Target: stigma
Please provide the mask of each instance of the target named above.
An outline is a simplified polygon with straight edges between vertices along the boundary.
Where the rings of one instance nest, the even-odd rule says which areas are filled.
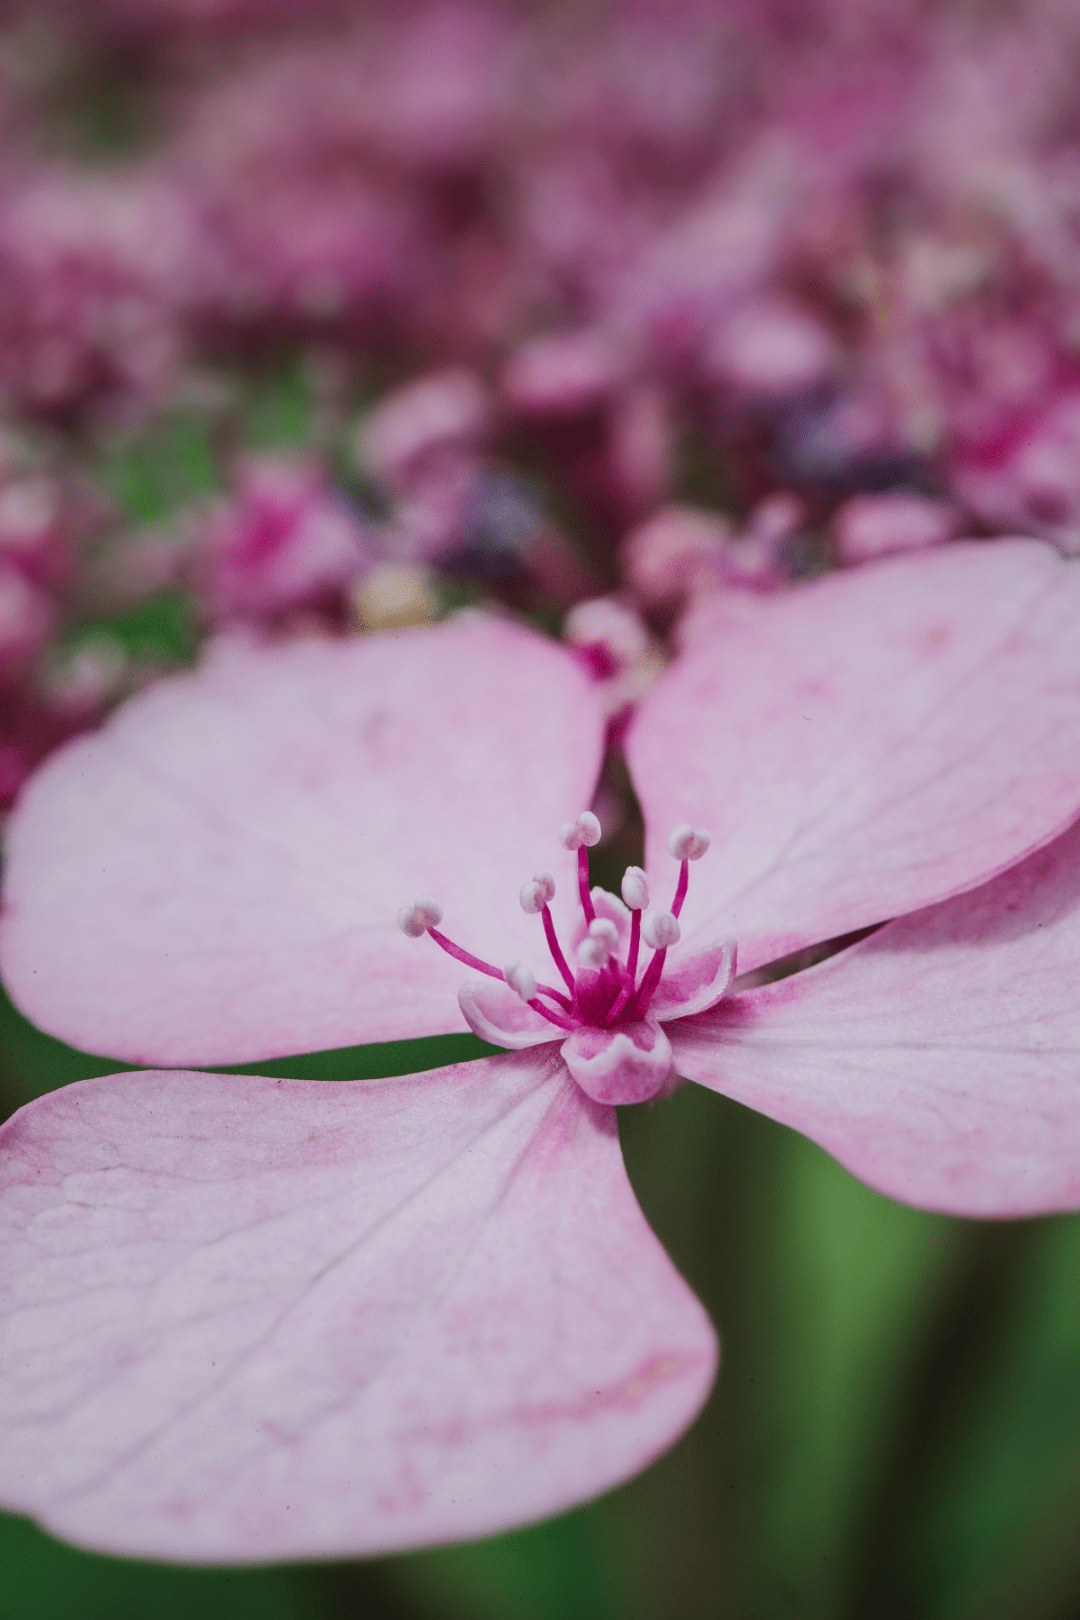
[[[439,929],[443,909],[428,895],[399,911],[398,925],[412,939],[426,934],[448,954],[485,977],[462,985],[458,1000],[467,1023],[483,1040],[506,1047],[522,1047],[557,1039],[571,1076],[594,1101],[610,1104],[644,1102],[669,1090],[673,1072],[671,1047],[661,1023],[713,1006],[729,989],[735,973],[735,945],[729,941],[681,959],[665,976],[667,952],[681,940],[679,918],[688,892],[689,864],[705,855],[711,842],[708,832],[682,824],[672,832],[667,849],[680,866],[670,910],[650,909],[650,884],[642,868],[628,866],[621,884],[622,899],[589,885],[588,849],[601,839],[600,822],[589,810],[558,828],[558,842],[577,858],[576,876],[580,907],[575,949],[568,955],[558,937],[549,906],[557,890],[552,873],[541,868],[521,887],[519,901],[526,914],[540,916],[557,984],[541,982],[529,967],[515,960],[498,967],[458,945]],[[643,944],[652,954],[641,962]]]

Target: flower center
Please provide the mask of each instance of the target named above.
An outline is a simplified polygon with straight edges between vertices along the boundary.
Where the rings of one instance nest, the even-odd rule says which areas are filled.
[[[621,883],[622,903],[601,889],[590,890],[587,848],[597,844],[602,832],[596,816],[587,810],[558,829],[559,842],[578,857],[578,886],[586,930],[576,949],[576,972],[571,966],[557,936],[549,905],[555,894],[555,880],[547,870],[538,870],[519,892],[523,911],[541,916],[549,952],[565,988],[542,983],[519,961],[510,962],[501,970],[461,947],[438,929],[443,913],[439,903],[427,895],[399,911],[398,924],[410,938],[427,934],[449,955],[471,968],[506,984],[522,1001],[558,1029],[569,1033],[587,1026],[602,1030],[638,1024],[645,1018],[662,976],[667,950],[680,940],[679,917],[687,895],[690,861],[703,857],[711,842],[709,834],[682,824],[673,831],[668,843],[669,852],[681,865],[670,911],[651,911],[642,919],[649,902],[649,884],[644,870],[633,865],[626,869]],[[653,954],[638,977],[642,940]],[[622,952],[629,921],[627,948]]]

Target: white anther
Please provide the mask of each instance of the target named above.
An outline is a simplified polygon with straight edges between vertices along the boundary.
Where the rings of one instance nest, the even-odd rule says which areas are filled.
[[[595,917],[589,925],[588,933],[590,937],[603,943],[609,952],[614,950],[618,942],[618,930],[615,924],[609,919],[601,917]]]
[[[534,875],[533,879],[523,885],[520,894],[520,902],[523,910],[529,914],[540,913],[545,905],[549,904],[555,893],[555,883],[551,874],[544,870],[538,870]]]
[[[535,998],[537,991],[536,981],[531,972],[518,960],[505,964],[503,971],[505,983],[525,1002],[529,1002]]]
[[[437,926],[443,916],[443,911],[439,903],[429,896],[419,896],[411,906],[403,907],[398,914],[398,925],[406,935],[412,938],[420,937],[430,927]]]
[[[643,869],[635,866],[629,866],[624,873],[621,886],[622,899],[631,911],[643,911],[649,905],[649,886],[647,876]]]
[[[647,944],[657,950],[666,949],[679,941],[681,932],[677,919],[669,912],[653,912],[644,920],[641,932]]]
[[[577,951],[577,959],[580,966],[587,969],[599,970],[605,967],[611,954],[608,946],[604,940],[588,936],[580,944]]]
[[[672,831],[668,843],[669,852],[677,860],[698,860],[706,853],[711,843],[711,835],[705,830],[692,828],[689,824],[681,824]]]
[[[596,816],[591,811],[584,811],[573,821],[568,821],[561,826],[558,833],[559,842],[568,850],[575,851],[583,845],[590,847],[596,844],[601,836],[601,826]]]

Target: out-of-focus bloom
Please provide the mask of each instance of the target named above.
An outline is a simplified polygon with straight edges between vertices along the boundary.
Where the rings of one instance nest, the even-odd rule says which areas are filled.
[[[953,486],[987,524],[1041,535],[1071,555],[1080,552],[1080,392],[1054,400],[1044,414],[1008,442],[977,457],[959,458]]]
[[[624,1178],[611,1103],[667,1090],[673,1073],[728,1093],[801,1129],[890,1195],[954,1212],[1015,1215],[1080,1203],[1080,1133],[1073,1104],[1080,1045],[1074,982],[1080,953],[1077,570],[1037,542],[1000,542],[892,559],[754,602],[752,615],[677,663],[646,699],[629,736],[629,762],[650,829],[646,870],[628,869],[621,902],[589,887],[586,848],[600,833],[588,811],[562,827],[556,875],[541,867],[511,903],[524,869],[551,852],[551,828],[591,792],[604,728],[588,680],[563,651],[509,626],[475,620],[403,636],[224,650],[199,673],[159,685],[44,767],[12,817],[1,947],[10,988],[31,1015],[66,1038],[140,1062],[215,1062],[451,1030],[457,956],[486,977],[461,993],[475,1027],[529,1049],[406,1078],[347,1085],[155,1072],[88,1081],[35,1101],[4,1127],[5,1342],[0,1493],[62,1535],[115,1552],[213,1562],[374,1552],[487,1533],[575,1502],[640,1468],[683,1429],[707,1393],[716,1355],[709,1323],[648,1232]],[[869,937],[778,983],[730,983],[732,935],[744,970],[891,919]],[[541,983],[539,933],[545,933],[566,991]],[[671,911],[641,912],[671,881],[671,852],[682,863]],[[639,978],[629,960],[643,939],[654,953]],[[467,947],[441,935],[442,905]],[[505,969],[471,954],[492,943]],[[580,941],[572,970],[558,939]]]
[[[15,568],[0,561],[0,685],[13,683],[27,674],[47,641],[53,624],[52,604],[48,596]]]
[[[0,382],[11,401],[32,411],[61,417],[89,403],[124,408],[157,400],[175,381],[183,365],[183,323],[207,292],[212,253],[183,194],[160,175],[132,171],[96,174],[54,171],[28,177],[5,197],[0,213]]]
[[[371,559],[371,538],[343,502],[330,491],[317,464],[274,456],[249,457],[238,467],[236,494],[210,508],[199,544],[201,578],[208,608],[214,618],[273,619],[294,609],[336,603],[345,587],[360,575]]]
[[[597,694],[606,714],[613,717],[625,714],[644,694],[662,671],[664,662],[661,652],[638,613],[626,603],[613,596],[586,600],[574,606],[566,616],[563,626],[564,639],[589,671],[596,683]]]
[[[362,467],[392,490],[407,490],[440,473],[445,460],[467,456],[482,447],[490,430],[492,411],[487,389],[473,372],[459,366],[416,379],[383,398],[358,426],[354,439],[355,454]]]
[[[887,494],[856,496],[839,507],[833,521],[833,536],[837,560],[844,564],[858,564],[884,556],[943,543],[957,537],[962,517],[951,503],[906,491],[899,491]]]

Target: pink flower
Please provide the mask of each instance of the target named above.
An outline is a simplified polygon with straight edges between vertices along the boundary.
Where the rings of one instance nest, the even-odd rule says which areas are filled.
[[[372,539],[327,486],[322,470],[314,463],[274,455],[250,456],[239,465],[236,496],[211,508],[202,538],[201,579],[211,614],[218,619],[244,618],[267,619],[300,607],[336,602],[344,588],[363,573],[371,559]]]
[[[1008,1215],[1080,1204],[1076,971],[1080,948],[1080,803],[1077,569],[1034,541],[937,547],[753,601],[720,639],[700,639],[648,695],[628,736],[628,757],[650,830],[647,873],[630,872],[624,892],[632,914],[675,877],[666,839],[673,825],[710,826],[714,842],[672,904],[682,938],[664,961],[671,919],[650,928],[658,948],[620,1013],[593,992],[606,972],[627,989],[620,928],[588,928],[569,1009],[545,996],[575,1026],[527,1049],[406,1078],[339,1084],[158,1072],[89,1081],[39,1099],[5,1126],[0,1495],[62,1535],[114,1551],[212,1562],[371,1552],[487,1533],[581,1500],[644,1466],[688,1424],[709,1389],[716,1351],[710,1325],[644,1225],[621,1168],[611,1101],[669,1087],[631,1026],[654,1019],[682,1076],[736,1096],[807,1132],[878,1188],[936,1209]],[[465,949],[492,949],[501,1039],[508,1009],[536,1018],[544,925],[564,951],[586,928],[575,899],[590,817],[552,831],[593,789],[604,725],[586,676],[563,650],[508,625],[476,619],[404,635],[221,652],[201,672],[156,686],[43,766],[12,817],[0,951],[10,987],[28,1014],[67,1039],[144,1063],[226,1062],[457,1028],[455,963],[392,923],[403,895],[435,890]],[[725,992],[735,936],[743,971],[891,918],[880,930],[793,977]],[[404,911],[410,933],[440,927],[427,898]],[[622,917],[612,897],[592,894],[596,917]],[[708,987],[687,985],[697,961],[712,963]],[[701,853],[685,828],[675,853]]]

